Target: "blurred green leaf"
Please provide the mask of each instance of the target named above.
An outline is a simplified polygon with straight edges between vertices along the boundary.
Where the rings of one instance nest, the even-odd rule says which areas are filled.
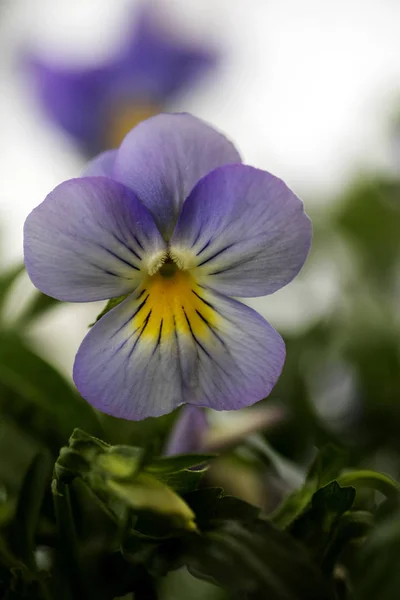
[[[128,506],[137,511],[141,511],[152,512],[163,515],[173,522],[175,527],[191,530],[195,529],[195,515],[185,501],[169,487],[147,474],[141,473],[135,477],[132,482],[123,482],[110,479],[105,484],[107,488]]]
[[[400,583],[400,572],[398,561],[400,554],[400,511],[397,510],[377,526],[369,535],[361,551],[358,562],[354,588],[354,597],[358,600],[394,600],[399,597]]]
[[[319,489],[312,497],[311,506],[302,513],[291,525],[289,530],[292,536],[306,545],[311,555],[317,564],[324,564],[325,557],[333,542],[336,536],[338,523],[340,518],[345,512],[350,510],[353,504],[355,496],[355,490],[351,487],[340,487],[336,481],[334,481]]]
[[[381,178],[364,177],[355,182],[343,199],[338,211],[336,222],[339,227],[355,245],[364,270],[364,274],[367,279],[374,278],[380,284],[384,283],[390,284],[399,256],[400,248],[400,213],[399,209],[400,187],[399,181]]]
[[[18,277],[24,270],[24,264],[20,264],[15,266],[14,266],[0,274],[0,315],[2,313],[7,296],[12,286]]]
[[[196,520],[200,530],[205,531],[216,527],[219,522],[230,520],[242,523],[254,523],[259,518],[260,508],[252,505],[241,499],[231,496],[224,496],[222,488],[203,488],[189,492],[184,495],[185,500],[196,514]]]
[[[60,301],[44,294],[42,292],[36,291],[36,292],[31,300],[28,305],[18,319],[18,327],[20,328],[24,327],[31,322],[41,316],[49,310],[54,308],[58,305],[62,304]]]
[[[313,494],[320,488],[324,486],[335,478],[344,466],[347,454],[340,449],[328,443],[318,454],[310,468],[303,487],[291,493],[283,502],[271,516],[274,523],[281,528],[286,528],[305,510],[311,501]]]
[[[10,541],[10,546],[17,557],[31,569],[36,572],[35,558],[34,553],[36,548],[35,537],[39,520],[40,512],[46,486],[50,483],[51,466],[48,456],[39,453],[34,458],[27,472],[21,488],[14,518],[8,530],[8,537]]]
[[[382,473],[370,470],[358,470],[356,471],[351,471],[341,474],[338,478],[338,482],[343,486],[349,485],[357,488],[368,488],[379,491],[389,499],[398,502],[400,499],[400,484],[390,477]]]
[[[235,597],[244,597],[254,600],[269,598],[276,600],[334,600],[334,595],[318,568],[312,563],[304,549],[299,545],[286,533],[276,528],[269,521],[259,521],[253,524],[242,525],[235,522],[224,523],[217,529],[205,535],[191,538],[186,562],[191,573],[196,576],[216,582],[232,592]]]
[[[67,383],[58,372],[41,358],[32,352],[17,335],[1,333],[0,338],[0,411],[14,421],[30,435],[34,435],[42,442],[48,443],[52,450],[57,450],[67,439],[75,427],[81,426],[95,433],[99,430],[99,423],[93,410]]]

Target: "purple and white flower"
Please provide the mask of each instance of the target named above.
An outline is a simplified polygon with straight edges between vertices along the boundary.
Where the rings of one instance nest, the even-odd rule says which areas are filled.
[[[25,265],[35,286],[48,295],[69,302],[86,302],[125,297],[92,327],[79,348],[74,365],[74,379],[80,393],[97,409],[121,418],[136,420],[169,412],[183,403],[223,410],[237,409],[254,404],[269,394],[281,372],[285,357],[284,342],[278,333],[256,312],[232,297],[253,297],[271,294],[291,281],[301,269],[310,248],[311,224],[303,209],[303,204],[281,180],[266,172],[243,164],[234,146],[222,135],[200,120],[188,114],[162,114],[141,123],[127,135],[119,149],[105,152],[90,163],[84,176],[61,184],[28,216],[25,226]]]

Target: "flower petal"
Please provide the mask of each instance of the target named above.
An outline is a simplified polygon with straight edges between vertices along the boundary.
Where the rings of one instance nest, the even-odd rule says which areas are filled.
[[[102,129],[104,122],[104,111],[103,102],[106,95],[105,90],[108,90],[113,79],[113,68],[109,64],[100,67],[77,70],[64,68],[56,63],[52,64],[38,57],[32,56],[27,58],[27,66],[32,77],[34,87],[41,105],[46,114],[60,127],[75,139],[81,143],[90,151],[97,149],[101,143]]]
[[[200,120],[188,114],[161,114],[144,121],[134,128],[125,138],[117,154],[114,169],[114,178],[132,189],[151,212],[162,234],[167,238],[171,235],[182,204],[198,180],[215,168],[224,164],[241,162],[240,156],[230,142],[222,135]]]
[[[97,176],[104,176],[112,178],[114,165],[117,152],[114,148],[113,150],[108,150],[101,153],[88,162],[82,174],[82,177]]]
[[[129,189],[110,179],[101,177],[70,180],[59,185],[47,197],[27,218],[24,230],[24,244],[25,262],[29,276],[36,287],[48,295],[66,301],[91,301],[107,299],[128,293],[134,289],[143,278],[143,265],[164,251],[165,245],[150,214]]]
[[[266,172],[245,165],[229,165],[216,169],[200,181],[184,204],[175,230],[170,243],[173,257],[183,265],[192,268],[198,266],[197,274],[211,287],[225,294],[243,297],[261,296],[269,294],[289,283],[303,266],[309,251],[311,240],[311,224],[303,209],[303,204],[281,180]]]
[[[74,379],[80,393],[96,408],[117,417],[134,420],[166,414],[184,402],[200,406],[208,406],[218,410],[231,410],[250,405],[268,395],[280,374],[284,362],[285,352],[283,340],[275,330],[256,312],[240,303],[198,286],[188,275],[181,272],[176,279],[164,279],[158,274],[147,280],[142,287],[103,317],[86,336],[77,354],[74,367]]]
[[[164,453],[165,455],[170,456],[180,454],[201,452],[204,448],[204,438],[209,429],[208,419],[204,409],[193,405],[187,405],[181,409],[168,438]]]

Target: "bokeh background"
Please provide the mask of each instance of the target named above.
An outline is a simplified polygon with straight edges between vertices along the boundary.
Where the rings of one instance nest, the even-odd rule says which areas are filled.
[[[288,360],[282,379],[273,396],[291,410],[304,430],[291,445],[305,449],[316,440],[308,434],[317,427],[329,434],[352,437],[368,424],[384,427],[366,441],[387,440],[386,426],[395,436],[400,386],[398,371],[400,230],[399,185],[400,39],[398,33],[400,6],[395,0],[320,2],[316,0],[254,0],[250,3],[240,0],[160,0],[152,5],[154,16],[174,38],[206,48],[215,56],[215,64],[199,81],[181,90],[168,105],[169,110],[188,110],[225,132],[238,146],[246,162],[282,177],[302,198],[314,224],[314,245],[309,261],[296,281],[269,298],[249,300],[284,336],[288,344]],[[130,0],[72,0],[68,2],[2,0],[0,7],[0,154],[2,158],[0,185],[1,258],[4,270],[19,264],[22,258],[22,227],[27,214],[58,182],[79,175],[87,158],[73,139],[51,121],[41,105],[27,64],[33,55],[73,69],[100,66],[122,47],[144,4]],[[101,305],[61,305],[53,307],[37,319],[23,322],[23,333],[31,347],[69,379],[76,349]],[[4,303],[4,322],[17,323],[34,291],[26,276],[20,275]]]
[[[251,437],[239,451],[222,457],[212,470],[213,480],[232,492],[271,511],[286,492],[300,484],[317,448],[331,441],[348,451],[349,466],[380,469],[398,479],[400,472],[400,135],[400,3],[396,0],[183,0],[159,0],[153,6],[154,15],[165,30],[184,43],[197,44],[215,56],[215,64],[198,81],[181,89],[167,105],[172,111],[188,111],[210,122],[234,141],[246,163],[272,172],[285,180],[303,200],[314,225],[314,243],[309,259],[298,279],[271,297],[248,301],[283,334],[287,345],[287,360],[282,377],[261,412],[247,422],[240,415],[214,415],[209,447],[220,449],[224,438],[230,448],[259,425],[260,435]],[[59,183],[80,174],[87,157],[78,144],[51,120],[41,106],[27,59],[33,55],[70,68],[102,66],[122,47],[144,4],[130,0],[0,0],[0,316],[0,454],[8,453],[9,462],[0,459],[0,477],[7,491],[16,492],[32,456],[43,443],[55,457],[78,417],[80,427],[92,428],[92,415],[70,395],[71,372],[74,355],[89,326],[103,306],[53,303],[38,297],[24,272],[16,276],[23,259],[22,232],[25,217]],[[166,424],[133,426],[108,421],[109,441],[141,443],[150,433],[166,431]],[[189,597],[205,597],[200,584]],[[165,597],[175,597],[173,580]]]

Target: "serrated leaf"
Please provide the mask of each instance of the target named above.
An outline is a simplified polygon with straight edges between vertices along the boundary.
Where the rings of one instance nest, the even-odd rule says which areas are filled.
[[[333,445],[329,444],[320,451],[310,468],[303,487],[291,493],[275,511],[271,516],[274,523],[281,528],[287,528],[307,507],[311,501],[313,495],[319,488],[324,486],[335,478],[339,474],[345,463],[346,453]]]
[[[327,552],[330,550],[332,542],[336,537],[338,524],[340,518],[345,512],[350,510],[353,504],[355,496],[355,490],[351,487],[340,487],[335,480],[319,490],[313,495],[310,507],[305,510],[290,526],[289,530],[292,536],[303,543],[308,549],[311,555],[317,563],[323,565]]]
[[[305,552],[289,535],[273,526],[271,522],[258,520],[257,523],[244,525],[234,522],[228,522],[210,533],[191,540],[187,561],[188,568],[193,575],[218,583],[238,597],[247,596],[253,600],[262,600],[269,598],[276,600],[333,600],[334,595],[318,569],[310,560]]]

